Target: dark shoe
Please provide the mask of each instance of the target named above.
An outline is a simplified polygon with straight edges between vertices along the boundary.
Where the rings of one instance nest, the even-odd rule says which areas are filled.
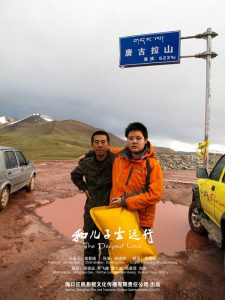
[[[97,294],[94,293],[90,299],[91,300],[106,300],[107,299],[106,296],[104,296]]]
[[[84,275],[79,276],[78,278],[73,281],[77,282],[91,282],[92,280],[92,276],[87,276],[83,274]]]
[[[134,299],[134,295],[130,292],[125,292],[124,294],[124,298],[122,299],[127,300],[133,300]]]

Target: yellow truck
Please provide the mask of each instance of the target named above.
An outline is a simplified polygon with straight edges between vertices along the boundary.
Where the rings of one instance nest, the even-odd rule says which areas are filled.
[[[197,175],[198,179],[196,184],[193,186],[192,190],[193,192],[192,203],[189,209],[189,222],[192,230],[200,234],[208,233],[212,239],[216,242],[219,247],[225,247],[225,155],[223,155],[216,164],[212,170],[209,175],[205,168],[197,168]]]
[[[205,168],[197,168],[197,175],[198,179],[196,184],[193,186],[192,190],[193,192],[192,203],[189,209],[189,223],[192,230],[200,234],[208,233],[209,237],[215,241],[217,245],[221,248],[225,248],[225,155],[223,155],[216,164],[212,170],[209,175]]]

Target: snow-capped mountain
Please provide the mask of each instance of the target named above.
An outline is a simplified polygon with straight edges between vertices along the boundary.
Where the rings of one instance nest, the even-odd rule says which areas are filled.
[[[49,122],[54,121],[55,119],[49,116],[38,114],[33,114],[29,116],[19,120],[15,118],[7,117],[0,117],[0,125],[4,125],[4,126],[12,128],[12,129],[23,126],[27,126],[40,125]]]
[[[13,117],[2,116],[1,118],[0,116],[0,125],[3,125],[6,124],[4,125],[8,124],[18,121],[18,119]]]

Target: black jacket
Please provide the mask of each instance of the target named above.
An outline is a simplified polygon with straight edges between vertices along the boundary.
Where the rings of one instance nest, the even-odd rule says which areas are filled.
[[[89,230],[94,227],[94,223],[92,220],[89,212],[92,207],[105,206],[109,205],[109,198],[111,190],[112,184],[112,165],[114,156],[108,152],[106,158],[102,161],[98,161],[95,156],[89,157],[79,162],[79,164],[71,173],[71,178],[73,182],[79,189],[84,191],[88,190],[91,197],[86,200],[84,218],[84,231]]]

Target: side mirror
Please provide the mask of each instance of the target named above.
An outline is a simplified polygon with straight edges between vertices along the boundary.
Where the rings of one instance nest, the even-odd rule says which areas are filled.
[[[197,169],[197,173],[196,174],[197,178],[207,179],[208,178],[208,174],[207,169],[203,168],[204,167],[200,167],[198,168]]]

